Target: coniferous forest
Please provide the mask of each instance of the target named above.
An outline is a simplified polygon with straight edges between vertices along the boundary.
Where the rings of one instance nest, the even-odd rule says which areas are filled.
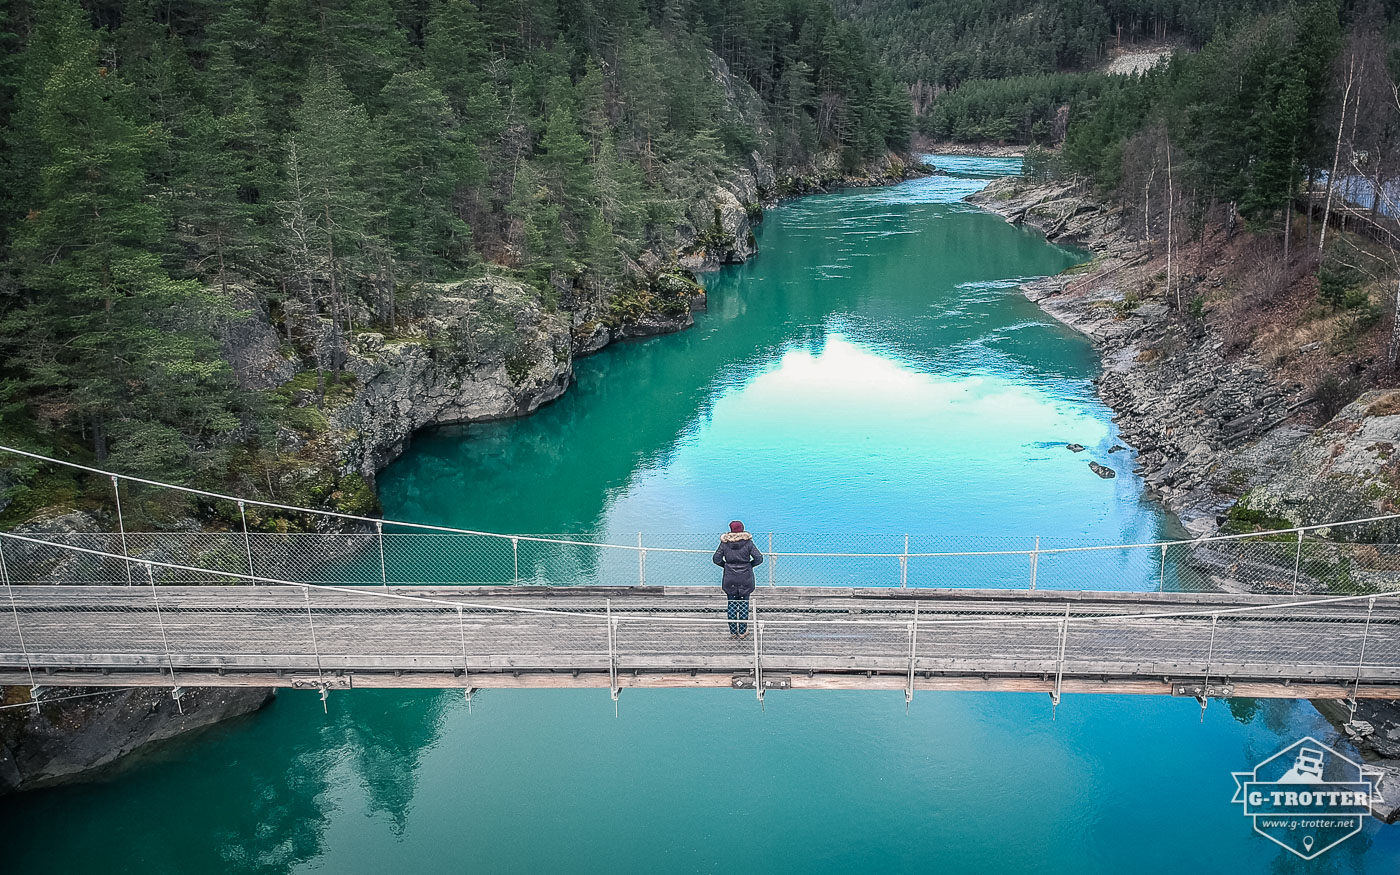
[[[1137,92],[1128,77],[1103,72],[1114,52],[1136,47],[1174,49],[1187,56],[1212,44],[1215,55],[1279,50],[1305,19],[1322,27],[1320,47],[1341,22],[1365,19],[1393,55],[1400,46],[1395,4],[1378,2],[1294,3],[1269,0],[1230,3],[1202,0],[1143,3],[1135,0],[1078,0],[1069,3],[1040,0],[997,0],[926,2],[903,0],[838,0],[838,9],[859,23],[879,52],[910,91],[919,114],[918,130],[931,137],[956,141],[1051,145],[1061,143],[1070,127],[1067,109],[1082,113],[1105,92],[1124,93],[1107,101],[1143,114],[1157,101],[1159,84]],[[1288,65],[1330,63],[1330,57],[1294,55],[1273,60]],[[1258,41],[1266,29],[1274,45]],[[1195,95],[1209,104],[1211,94]],[[1317,72],[1307,73],[1316,85]]]
[[[368,328],[393,337],[422,310],[436,283],[493,271],[528,284],[546,309],[566,308],[581,289],[595,299],[626,291],[643,251],[666,253],[682,214],[731,170],[757,160],[798,168],[822,153],[850,169],[907,144],[912,119],[905,92],[852,25],[838,20],[826,0],[538,0],[8,0],[0,8],[0,113],[4,158],[0,179],[0,427],[8,438],[174,479],[219,480],[230,464],[230,448],[263,445],[277,422],[278,394],[241,390],[220,350],[223,326],[251,308],[264,311],[314,378],[319,403],[336,388],[345,335]],[[332,329],[330,352],[311,350],[298,332],[316,320]]]

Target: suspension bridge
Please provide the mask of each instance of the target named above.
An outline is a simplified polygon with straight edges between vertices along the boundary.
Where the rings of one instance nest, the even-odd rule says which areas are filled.
[[[1234,696],[1348,699],[1400,697],[1400,546],[1376,538],[1398,523],[1393,516],[1274,532],[1144,544],[1080,545],[1043,541],[969,549],[909,535],[888,535],[888,550],[822,549],[815,536],[759,534],[770,553],[742,630],[731,626],[703,536],[639,537],[636,545],[565,536],[505,535],[334,514],[171,486],[32,456],[111,481],[115,532],[27,527],[0,533],[0,566],[11,623],[0,623],[0,684],[28,686],[36,703],[48,687],[166,686],[178,697],[190,686],[261,686],[330,689],[385,688],[601,687],[715,687],[753,690],[848,689],[962,690],[1068,693],[1155,694],[1208,698]],[[131,531],[133,509],[172,492],[230,505],[226,531]],[[290,534],[260,532],[246,523],[250,506],[300,515],[323,530]]]

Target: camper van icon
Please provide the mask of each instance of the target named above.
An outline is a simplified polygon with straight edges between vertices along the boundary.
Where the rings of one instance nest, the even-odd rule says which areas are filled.
[[[1303,747],[1299,751],[1291,769],[1278,779],[1279,784],[1314,784],[1323,782],[1325,755],[1322,750],[1313,748]]]
[[[1237,791],[1232,801],[1243,805],[1243,813],[1252,820],[1255,831],[1305,860],[1310,860],[1360,832],[1371,805],[1381,773],[1353,760],[1310,736],[1296,742],[1261,762],[1251,771],[1233,773]]]

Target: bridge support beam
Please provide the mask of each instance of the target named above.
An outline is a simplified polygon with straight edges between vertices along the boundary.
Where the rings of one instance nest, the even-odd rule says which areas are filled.
[[[752,688],[751,675],[738,675],[746,682],[736,688],[733,672],[661,672],[618,675],[615,679],[605,672],[476,672],[464,675],[449,671],[362,672],[317,676],[315,672],[227,671],[182,669],[180,685],[187,690],[205,687],[268,687],[312,690],[335,689],[608,689],[615,684],[617,689]],[[1256,698],[1348,700],[1352,699],[1400,699],[1400,685],[1363,684],[1353,689],[1352,683],[1284,683],[1273,681],[1235,681],[1228,685],[1212,684],[1211,697],[1228,686],[1235,697]],[[904,693],[909,681],[904,674],[829,673],[765,675],[764,684],[769,689],[815,690],[883,690]],[[1043,695],[1054,691],[1054,681],[1039,677],[924,676],[919,673],[913,687],[920,692],[1019,692]],[[1180,687],[1193,698],[1200,681],[1107,679],[1064,677],[1059,684],[1062,694],[1171,695]],[[53,675],[52,685],[108,687],[171,687],[166,672],[154,667],[141,671],[66,671]],[[27,686],[26,674],[22,668],[0,669],[0,685]],[[787,679],[792,686],[776,686]]]

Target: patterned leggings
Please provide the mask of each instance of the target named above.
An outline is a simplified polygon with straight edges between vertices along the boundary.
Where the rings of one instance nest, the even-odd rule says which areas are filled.
[[[747,620],[749,616],[749,600],[746,596],[737,598],[728,598],[727,614],[728,620]],[[735,622],[729,622],[729,629],[731,634],[745,634],[747,630],[747,623]]]

